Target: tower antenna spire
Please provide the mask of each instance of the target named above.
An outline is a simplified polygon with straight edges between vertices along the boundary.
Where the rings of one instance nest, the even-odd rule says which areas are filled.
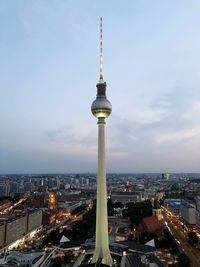
[[[103,81],[103,45],[102,30],[102,17],[100,17],[100,82]]]

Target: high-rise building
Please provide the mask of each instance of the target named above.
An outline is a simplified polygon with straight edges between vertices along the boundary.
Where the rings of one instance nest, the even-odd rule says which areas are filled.
[[[107,100],[106,95],[106,83],[103,79],[103,64],[102,41],[102,17],[100,20],[100,79],[96,86],[97,86],[97,93],[96,100],[92,103],[91,110],[93,114],[98,120],[97,125],[98,123],[98,163],[97,186],[97,196],[96,219],[96,230],[95,249],[92,261],[94,263],[101,261],[104,264],[108,265],[112,265],[113,263],[109,249],[108,232],[107,204],[107,193],[106,180],[105,157],[105,120],[110,114],[112,110],[111,103]]]
[[[8,181],[4,181],[0,183],[0,196],[6,197],[10,195],[10,182]]]

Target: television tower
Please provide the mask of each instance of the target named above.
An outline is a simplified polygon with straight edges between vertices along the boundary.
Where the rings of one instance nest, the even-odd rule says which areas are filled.
[[[107,100],[106,95],[106,83],[103,79],[103,60],[102,37],[102,18],[100,18],[100,79],[96,86],[97,88],[97,93],[96,100],[92,103],[91,110],[93,114],[98,120],[97,125],[98,123],[98,163],[97,186],[96,223],[96,232],[95,249],[92,261],[94,263],[101,261],[104,264],[111,266],[113,263],[109,249],[108,232],[107,202],[106,172],[105,165],[105,124],[106,124],[105,120],[110,114],[112,110],[111,103]]]

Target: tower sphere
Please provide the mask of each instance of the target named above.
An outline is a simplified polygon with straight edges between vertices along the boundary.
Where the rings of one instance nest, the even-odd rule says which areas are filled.
[[[97,97],[97,99],[93,101],[91,108],[91,110],[93,114],[96,118],[106,118],[110,115],[112,110],[112,106],[109,100],[107,100],[105,96],[100,96],[102,97]]]
[[[105,95],[97,95],[97,97],[93,102],[91,108],[92,114],[97,118],[107,118],[110,114],[112,110],[112,106],[110,102],[106,97]]]
[[[101,78],[98,84],[97,82],[96,88],[97,86],[97,94],[96,98],[93,102],[91,108],[91,110],[93,114],[96,118],[106,118],[110,115],[112,110],[112,106],[109,100],[107,100],[106,95],[106,82],[104,82]]]

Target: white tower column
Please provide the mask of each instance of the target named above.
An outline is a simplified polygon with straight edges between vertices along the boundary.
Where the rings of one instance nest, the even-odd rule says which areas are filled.
[[[96,219],[96,232],[95,251],[93,257],[93,262],[97,262],[99,260],[97,259],[102,259],[102,263],[106,264],[107,265],[112,265],[113,262],[110,253],[109,249],[108,232],[107,208],[107,198],[106,179],[105,156],[105,119],[103,118],[99,118],[98,121],[98,164],[97,187],[97,196]]]
[[[112,265],[113,263],[109,249],[108,232],[107,204],[107,194],[106,179],[105,156],[105,119],[111,114],[112,110],[112,106],[106,96],[106,83],[103,79],[103,72],[102,35],[102,18],[100,18],[100,76],[99,83],[97,83],[97,92],[96,99],[92,102],[91,110],[93,114],[98,120],[98,163],[97,186],[96,223],[96,232],[95,249],[93,257],[92,262],[95,263],[99,261],[107,265]]]

